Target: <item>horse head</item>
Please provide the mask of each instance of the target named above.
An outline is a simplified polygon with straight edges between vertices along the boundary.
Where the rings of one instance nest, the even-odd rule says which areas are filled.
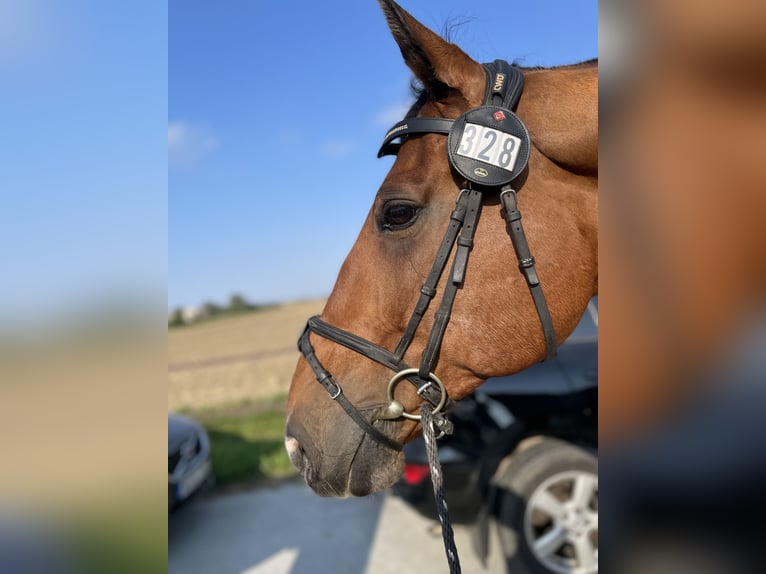
[[[450,163],[444,133],[415,133],[403,137],[394,164],[381,185],[359,235],[341,269],[319,321],[384,349],[397,349],[392,359],[407,365],[419,365],[436,320],[432,309],[424,315],[404,347],[401,343],[448,228],[461,190],[471,187]],[[531,135],[527,170],[513,181],[527,234],[558,342],[572,331],[597,287],[597,68],[593,62],[559,68],[522,70],[525,87],[516,111]],[[290,458],[316,493],[327,496],[365,495],[392,485],[401,475],[404,457],[396,447],[419,435],[419,421],[388,414],[387,383],[394,367],[361,355],[359,350],[307,331],[288,397],[286,445]],[[540,319],[507,232],[497,193],[482,193],[477,207],[484,213],[467,248],[471,257],[454,299],[449,323],[431,361],[450,398],[456,401],[472,392],[487,378],[515,373],[545,358],[547,345]],[[456,118],[484,103],[488,80],[483,66],[418,22],[393,1],[379,1],[405,61],[423,88],[407,118]],[[399,384],[392,391],[404,412],[416,412],[423,400],[413,385]],[[449,277],[445,271],[433,291],[444,293]],[[357,414],[349,416],[337,399],[342,393],[342,398]],[[447,252],[451,262],[457,255]]]

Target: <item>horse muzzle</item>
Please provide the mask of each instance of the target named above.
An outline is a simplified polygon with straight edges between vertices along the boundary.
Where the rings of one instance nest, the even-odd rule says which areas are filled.
[[[402,475],[404,462],[402,453],[383,447],[371,439],[355,425],[336,425],[328,432],[321,435],[321,444],[315,442],[300,424],[289,421],[286,428],[285,445],[288,457],[308,485],[320,496],[329,497],[365,496],[393,485]]]

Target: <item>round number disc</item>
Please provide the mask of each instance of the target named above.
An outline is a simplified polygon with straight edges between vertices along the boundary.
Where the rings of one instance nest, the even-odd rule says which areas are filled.
[[[447,146],[450,162],[457,171],[469,181],[483,186],[498,187],[509,183],[523,171],[527,164],[530,153],[530,136],[523,122],[510,110],[494,106],[482,106],[468,111],[456,119],[448,136]]]

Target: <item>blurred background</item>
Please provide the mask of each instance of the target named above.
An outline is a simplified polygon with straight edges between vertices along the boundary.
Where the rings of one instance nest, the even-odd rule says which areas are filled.
[[[766,128],[766,46],[761,31],[766,15],[761,3],[746,1],[700,3],[680,0],[669,2],[601,2],[600,7],[600,163],[602,168],[599,284],[602,307],[600,350],[600,456],[604,515],[610,527],[604,536],[608,567],[635,572],[736,572],[762,570],[756,524],[763,507],[762,486],[766,469],[761,411],[766,377],[764,295],[766,172],[762,152]]]
[[[167,258],[167,6],[153,2],[122,4],[78,0],[66,2],[8,0],[0,5],[0,198],[0,421],[3,467],[0,479],[0,572],[120,572],[161,571],[167,558],[164,472],[167,398],[165,332]]]
[[[4,265],[0,287],[0,417],[6,461],[0,482],[0,534],[6,560],[25,560],[42,571],[162,571],[168,566],[168,514],[163,470],[169,410],[192,416],[224,456],[211,467],[220,493],[267,484],[291,472],[282,453],[280,412],[295,356],[291,347],[304,319],[321,307],[391,160],[374,160],[380,137],[409,102],[409,74],[374,2],[279,5],[272,3],[136,2],[125,5],[78,0],[66,4],[9,0],[0,5],[0,99],[4,111],[0,142],[0,248]],[[608,572],[759,572],[758,537],[766,454],[763,447],[764,305],[766,150],[766,8],[756,0],[580,3],[434,2],[412,0],[403,6],[435,31],[453,23],[451,37],[478,61],[504,57],[525,65],[551,66],[600,56],[601,215],[599,377],[600,473],[604,491]],[[273,559],[271,571],[288,571],[297,558],[275,546],[260,560]],[[209,499],[201,497],[178,512],[197,513]],[[375,516],[384,502],[373,498],[366,508]],[[336,510],[321,506],[316,519],[327,520]],[[305,233],[320,224],[323,234]]]

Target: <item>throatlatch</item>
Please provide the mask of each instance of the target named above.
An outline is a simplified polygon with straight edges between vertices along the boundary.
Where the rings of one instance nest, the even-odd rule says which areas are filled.
[[[499,193],[503,216],[519,263],[519,268],[527,283],[541,323],[546,345],[547,360],[555,356],[557,341],[552,321],[521,222],[521,217],[512,183],[526,170],[531,150],[531,139],[526,127],[514,112],[523,91],[524,77],[520,70],[501,60],[483,65],[487,80],[483,105],[469,110],[456,119],[408,117],[394,125],[385,136],[377,157],[396,155],[406,138],[429,133],[447,135],[447,150],[451,167],[466,180],[466,188],[460,191],[446,232],[412,315],[396,348],[392,351],[323,321],[317,316],[311,317],[297,345],[312,369],[318,381],[360,427],[375,441],[393,450],[401,450],[401,445],[373,426],[376,421],[404,418],[420,420],[421,415],[406,412],[394,397],[395,388],[401,380],[407,380],[415,387],[417,394],[430,404],[434,429],[442,434],[452,432],[452,425],[444,415],[452,403],[443,384],[434,372],[458,288],[462,287],[475,232],[481,212],[483,194]],[[344,346],[394,371],[387,388],[388,405],[375,412],[368,421],[343,394],[341,387],[319,361],[309,338],[312,333]],[[402,360],[433,298],[453,249],[455,256],[429,336],[418,367],[409,366]]]

